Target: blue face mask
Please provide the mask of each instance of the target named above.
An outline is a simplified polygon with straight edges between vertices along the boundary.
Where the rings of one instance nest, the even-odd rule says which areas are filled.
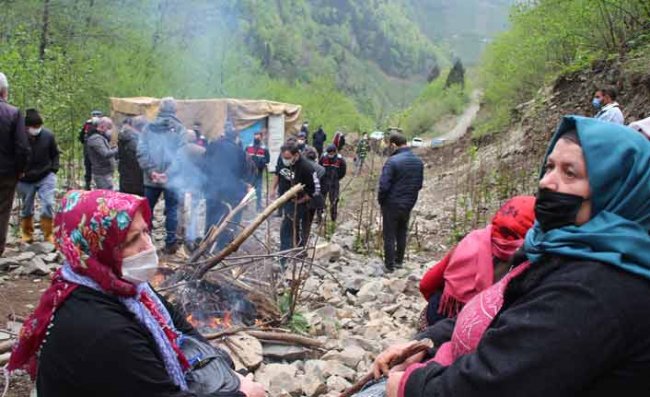
[[[592,103],[592,105],[595,109],[599,110],[601,107],[601,100],[598,98],[593,98]]]

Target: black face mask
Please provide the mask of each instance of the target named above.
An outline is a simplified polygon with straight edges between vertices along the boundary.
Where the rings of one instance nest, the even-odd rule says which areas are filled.
[[[578,213],[582,204],[586,199],[580,196],[571,194],[556,192],[546,189],[539,189],[537,196],[535,207],[535,215],[542,231],[546,232],[553,229],[571,225],[575,225]]]

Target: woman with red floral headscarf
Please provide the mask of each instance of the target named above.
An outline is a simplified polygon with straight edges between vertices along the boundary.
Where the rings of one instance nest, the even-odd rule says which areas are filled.
[[[53,277],[51,285],[44,293],[34,313],[25,321],[17,343],[14,347],[8,367],[10,371],[24,369],[35,379],[39,397],[58,396],[195,396],[199,395],[224,396],[264,396],[263,388],[237,375],[230,367],[232,363],[225,353],[215,349],[215,357],[226,362],[226,370],[222,372],[214,393],[206,394],[197,393],[190,381],[195,362],[187,357],[183,350],[185,340],[202,340],[201,336],[172,307],[153,291],[147,282],[156,272],[158,265],[156,250],[149,235],[151,213],[145,198],[109,191],[98,190],[89,192],[71,191],[63,199],[55,221],[56,246],[66,259],[64,265]]]
[[[439,262],[424,275],[420,283],[420,292],[429,303],[426,314],[428,326],[442,319],[455,317],[466,303],[473,297],[503,277],[508,269],[508,263],[516,251],[523,245],[525,234],[532,226],[535,219],[534,210],[535,198],[531,196],[516,196],[507,201],[497,212],[489,226],[471,232]]]

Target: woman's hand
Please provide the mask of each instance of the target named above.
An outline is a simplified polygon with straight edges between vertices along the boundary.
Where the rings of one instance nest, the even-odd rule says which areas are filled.
[[[403,376],[405,372],[391,372],[388,379],[386,390],[386,397],[398,397],[400,383]]]
[[[239,374],[237,374],[240,379],[240,391],[244,393],[248,397],[265,397],[266,392],[263,386],[259,383],[252,381],[252,375],[245,377]]]
[[[383,352],[378,355],[373,365],[373,372],[376,380],[377,379],[384,375],[388,376],[391,368],[390,367],[391,362],[404,353],[405,349],[418,342],[416,341],[399,344],[391,346]],[[412,363],[419,358],[418,363],[424,356],[424,354],[416,354],[415,356],[409,357],[405,363],[411,364]]]

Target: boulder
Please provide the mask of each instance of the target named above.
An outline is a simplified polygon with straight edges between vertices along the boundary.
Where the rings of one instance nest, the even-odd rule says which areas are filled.
[[[324,370],[325,370],[325,376],[329,378],[329,377],[336,376],[349,380],[354,380],[356,376],[356,371],[348,367],[340,361],[336,360],[327,360]]]
[[[15,261],[20,262],[26,262],[31,260],[37,255],[33,252],[27,251],[25,252],[23,252],[13,258]]]
[[[356,368],[359,363],[364,357],[367,353],[362,349],[358,347],[352,346],[340,351],[331,351],[322,356],[322,360],[332,360],[340,362],[350,368]]]
[[[347,380],[341,377],[337,376],[332,376],[327,379],[327,386],[330,392],[334,391],[335,392],[341,392],[351,386],[351,383],[347,381]]]
[[[222,341],[220,340],[216,340],[212,342],[213,345],[227,351],[235,364],[235,369],[237,370],[245,368],[250,371],[253,371],[259,367],[263,360],[263,347],[259,340],[245,333],[239,333],[234,335],[228,336]]]
[[[317,397],[322,395],[327,392],[327,386],[324,381],[324,380],[320,378],[312,377],[306,375],[302,377],[302,390],[304,394],[308,397]]]
[[[26,251],[35,253],[37,255],[43,255],[47,254],[52,253],[55,251],[55,245],[49,242],[38,242],[36,243],[30,244],[26,249]]]
[[[296,386],[289,385],[286,383],[293,383],[297,384],[299,382],[295,382],[295,378],[297,374],[297,369],[294,365],[286,364],[279,364],[274,363],[261,366],[259,370],[255,374],[255,380],[260,383],[266,388],[270,395],[274,396],[279,395],[279,391],[288,387],[294,390]]]

